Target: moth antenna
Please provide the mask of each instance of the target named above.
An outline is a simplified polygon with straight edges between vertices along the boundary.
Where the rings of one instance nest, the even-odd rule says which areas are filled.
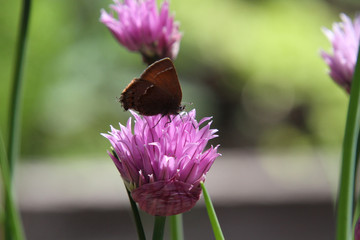
[[[192,125],[194,128],[195,129],[196,128],[194,123],[194,119],[190,118]],[[180,117],[183,123],[184,123],[184,121],[182,117],[182,114],[179,114]],[[183,112],[184,115],[188,115],[188,113],[187,112]]]
[[[160,118],[157,122],[153,127],[153,128],[157,126],[162,118],[165,116],[167,116],[169,121],[167,123],[166,122],[164,126],[166,127],[167,124],[171,123],[173,119],[170,118],[170,115],[164,114],[162,114]]]
[[[182,102],[183,104],[188,105],[193,105],[193,102]]]
[[[164,126],[165,126],[170,123],[171,123],[173,119],[171,119],[170,115],[167,115],[169,121],[167,123],[166,122]],[[175,115],[175,117],[176,117],[176,116]]]
[[[158,125],[160,121],[165,115],[161,115],[161,116],[157,122],[153,127],[154,128]]]

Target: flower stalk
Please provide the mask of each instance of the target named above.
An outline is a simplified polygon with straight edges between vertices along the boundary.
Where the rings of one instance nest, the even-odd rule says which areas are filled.
[[[1,157],[1,168],[3,179],[4,190],[5,220],[4,232],[6,240],[20,240],[25,239],[21,221],[17,206],[14,199],[13,182],[14,169],[18,158],[20,146],[20,126],[21,112],[23,76],[24,61],[26,50],[27,37],[31,5],[31,0],[23,0],[21,20],[17,44],[14,69],[12,93],[11,94],[9,113],[8,154],[8,158],[1,138],[0,149]]]
[[[162,240],[164,235],[164,229],[166,221],[166,216],[155,216],[155,222],[154,227],[153,236],[152,240]]]
[[[216,213],[214,208],[210,197],[207,191],[203,182],[200,183],[202,189],[208,215],[212,226],[214,235],[216,240],[223,240],[225,239],[219,222],[217,218]]]
[[[341,173],[338,196],[337,221],[337,240],[351,240],[353,235],[352,233],[353,219],[353,207],[354,203],[355,181],[356,161],[357,151],[357,142],[359,133],[360,115],[360,61],[357,61],[351,87],[349,104],[343,146]],[[359,55],[359,49],[358,51],[358,57]]]
[[[15,163],[17,159],[19,154],[20,142],[20,128],[21,110],[22,96],[23,76],[24,60],[26,49],[27,36],[29,21],[31,4],[31,0],[23,0],[23,6],[20,29],[18,41],[17,46],[15,64],[13,80],[13,84],[10,105],[9,133],[8,148],[8,154],[10,177],[14,176],[13,175]]]
[[[176,215],[170,216],[171,234],[171,239],[174,240],[182,240],[184,239],[183,226],[183,221],[182,214],[180,214]]]
[[[5,206],[5,224],[4,228],[5,240],[21,240],[25,239],[20,218],[20,215],[14,199],[14,195],[12,185],[9,168],[8,161],[6,154],[5,146],[0,132],[0,167],[3,183],[4,200]]]
[[[138,237],[139,240],[146,240],[146,238],[143,227],[140,216],[138,208],[134,200],[132,199],[131,194],[128,189],[126,189],[129,199],[131,207],[133,214],[136,227],[137,231]]]

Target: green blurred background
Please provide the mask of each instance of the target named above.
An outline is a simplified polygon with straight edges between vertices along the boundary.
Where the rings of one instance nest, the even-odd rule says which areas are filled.
[[[310,0],[299,1],[277,0],[171,0],[170,8],[179,22],[183,37],[178,57],[175,63],[183,91],[183,102],[188,103],[187,110],[196,108],[199,117],[214,116],[213,127],[219,129],[220,138],[213,140],[214,144],[220,143],[224,148],[252,149],[262,151],[286,150],[313,151],[317,149],[340,151],[343,134],[348,97],[327,75],[327,67],[319,55],[320,49],[330,50],[330,43],[321,31],[322,25],[330,29],[333,21],[340,21],[338,13],[343,12],[352,17],[360,5],[354,1],[332,1]],[[118,122],[125,123],[130,114],[122,109],[116,99],[132,78],[139,76],[145,67],[139,54],[129,52],[117,43],[105,26],[99,22],[100,8],[109,9],[110,0],[89,1],[83,0],[72,1],[38,0],[33,2],[26,62],[22,130],[22,158],[31,159],[105,156],[110,144],[100,134],[109,130],[109,125],[118,126]],[[2,11],[0,15],[0,80],[0,125],[5,137],[7,132],[9,98],[21,1],[1,1]]]

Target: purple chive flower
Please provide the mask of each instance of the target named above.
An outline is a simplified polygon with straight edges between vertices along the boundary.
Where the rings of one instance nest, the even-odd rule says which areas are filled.
[[[359,219],[356,224],[354,232],[354,240],[360,240],[360,219]]]
[[[351,84],[352,79],[357,58],[357,54],[359,45],[360,33],[360,15],[357,15],[353,22],[346,14],[340,14],[341,22],[333,24],[333,31],[323,27],[323,33],[327,36],[331,43],[333,48],[332,50],[332,54],[327,53],[323,51],[321,53],[322,57],[330,68],[330,74],[331,78],[341,86],[345,88],[348,93],[350,92]]]
[[[109,154],[120,173],[128,190],[141,209],[152,215],[165,216],[180,214],[191,209],[199,199],[201,191],[200,182],[205,180],[205,176],[216,158],[220,155],[217,151],[218,146],[208,148],[205,152],[204,149],[210,139],[217,137],[215,129],[210,129],[210,118],[204,118],[198,123],[195,118],[196,114],[193,110],[188,113],[182,113],[170,118],[159,115],[141,117],[131,110],[131,112],[135,119],[134,127],[132,132],[132,121],[130,117],[126,126],[121,125],[119,130],[112,127],[109,134],[101,134],[111,142],[112,150]],[[204,127],[199,126],[207,121]]]
[[[161,6],[160,13],[156,4],[156,0],[126,0],[122,3],[116,0],[114,0],[114,4],[110,6],[113,11],[110,15],[102,8],[101,13],[100,21],[106,25],[118,41],[130,51],[139,51],[142,55],[145,62],[150,64],[157,60],[167,57],[175,59],[179,50],[180,41],[182,36],[179,30],[179,26],[177,22],[174,22],[173,16],[169,15],[169,3],[165,0]],[[115,12],[117,16],[114,16],[113,12]]]

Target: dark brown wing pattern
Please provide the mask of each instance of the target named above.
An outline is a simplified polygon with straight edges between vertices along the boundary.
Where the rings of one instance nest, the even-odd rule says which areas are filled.
[[[169,58],[165,58],[154,63],[148,67],[140,77],[133,80],[130,83],[124,90],[121,95],[120,100],[125,110],[132,109],[137,110],[140,114],[148,116],[160,114],[164,115],[173,114],[177,114],[182,108],[180,105],[182,97],[181,89],[176,72],[175,68],[172,62]]]

